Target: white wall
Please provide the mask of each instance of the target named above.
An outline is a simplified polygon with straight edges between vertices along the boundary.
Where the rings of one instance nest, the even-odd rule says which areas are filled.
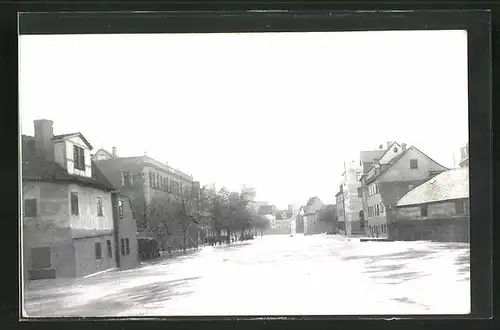
[[[394,143],[391,147],[386,153],[379,161],[382,164],[386,164],[390,162],[393,158],[402,153],[402,147],[398,143]],[[397,150],[395,151],[394,149],[396,148]]]
[[[68,194],[68,206],[70,211],[69,218],[71,227],[77,229],[98,229],[109,230],[113,229],[112,207],[111,198],[111,193],[89,187],[84,187],[74,184],[70,184]],[[79,210],[79,215],[71,215],[71,192],[78,192]],[[98,216],[97,207],[97,197],[102,197],[103,203],[103,216]]]
[[[395,164],[385,173],[377,180],[382,181],[393,181],[416,180],[427,178],[429,175],[429,171],[446,170],[443,166],[439,165],[423,154],[418,151],[411,146],[407,153]],[[410,169],[410,159],[418,159],[418,169]]]
[[[66,153],[66,158],[67,170],[69,174],[79,175],[81,176],[92,177],[91,162],[91,155],[90,151],[86,145],[81,138],[77,136],[78,137],[73,137],[65,141]],[[84,149],[85,165],[85,172],[74,168],[73,149],[74,144]]]

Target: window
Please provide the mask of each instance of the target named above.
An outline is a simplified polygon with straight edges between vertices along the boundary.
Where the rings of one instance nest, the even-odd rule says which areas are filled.
[[[380,215],[379,208],[379,204],[376,204],[375,207],[375,215],[378,216]]]
[[[50,268],[51,266],[51,254],[50,247],[40,247],[36,248],[31,249],[31,258],[32,268],[37,269]]]
[[[375,190],[375,194],[378,194],[379,192],[379,188],[377,183],[374,184]]]
[[[71,214],[74,215],[79,215],[79,208],[78,197],[78,193],[76,192],[71,192]]]
[[[122,172],[122,187],[129,187],[133,185],[132,178],[130,172]]]
[[[357,189],[358,195],[358,197],[362,197],[362,187],[360,187]]]
[[[153,175],[150,171],[149,174],[149,185],[152,189],[154,185],[154,183],[153,185],[154,177]]]
[[[455,214],[457,215],[461,215],[465,213],[464,206],[464,205],[463,201],[456,201],[455,204]]]
[[[95,243],[95,256],[96,260],[98,260],[102,259],[102,247],[100,242],[96,242],[98,243]]]
[[[155,188],[156,188],[156,175],[154,174],[152,174],[152,187]]]
[[[396,147],[394,147],[393,152],[396,153],[398,152],[398,148]]]
[[[382,202],[380,202],[380,212],[383,213],[384,211],[384,206]]]
[[[159,189],[160,187],[160,176],[158,173],[156,176],[156,186],[155,188]]]
[[[171,190],[169,185],[169,181],[167,177],[165,179],[166,183],[165,181],[165,191],[170,192]]]
[[[122,237],[121,240],[121,255],[125,255],[125,241]]]
[[[410,168],[413,169],[418,169],[418,160],[416,159],[410,159]]]
[[[120,219],[123,219],[123,202],[124,201],[120,200],[118,202],[118,214]]]
[[[102,217],[103,215],[103,210],[102,197],[97,197],[97,215]]]
[[[111,240],[107,240],[107,247],[108,257],[111,258],[112,258],[113,254],[112,253],[112,247]]]
[[[37,215],[37,206],[36,199],[25,199],[24,202],[24,216],[27,217],[36,217]]]
[[[127,238],[125,239],[126,245],[126,254],[129,255],[130,253],[130,249],[129,238]]]
[[[428,206],[422,206],[421,209],[421,216],[424,217],[428,217]]]
[[[75,145],[73,147],[73,154],[74,168],[80,170],[85,170],[85,162],[84,149]]]

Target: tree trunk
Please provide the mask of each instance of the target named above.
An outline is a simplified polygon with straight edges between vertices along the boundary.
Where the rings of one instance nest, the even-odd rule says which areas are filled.
[[[186,252],[186,231],[184,228],[183,233],[183,252]]]
[[[241,231],[240,240],[243,240],[244,236],[244,233],[245,229],[242,229]]]

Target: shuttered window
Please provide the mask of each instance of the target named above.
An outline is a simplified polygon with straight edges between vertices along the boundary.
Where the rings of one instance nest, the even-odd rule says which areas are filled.
[[[98,243],[95,243],[95,256],[96,260],[98,260],[102,259],[102,246],[100,242],[96,242]]]
[[[80,147],[74,145],[73,148],[73,152],[74,168],[80,170],[85,170],[85,160],[84,149]]]

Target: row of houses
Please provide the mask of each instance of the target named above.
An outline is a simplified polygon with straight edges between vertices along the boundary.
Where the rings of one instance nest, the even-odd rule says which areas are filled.
[[[93,147],[82,133],[54,135],[52,120],[34,120],[34,136],[22,135],[21,147],[22,189],[22,235],[23,275],[25,279],[68,277],[77,277],[115,268],[135,268],[140,262],[139,248],[140,238],[157,239],[158,232],[150,224],[161,223],[171,202],[184,195],[196,196],[200,184],[190,176],[147,156],[121,158],[114,147],[112,153],[101,149],[95,155],[91,154]],[[183,229],[170,226],[167,231],[171,240],[168,244],[172,247],[179,246],[180,242],[175,242],[176,232]],[[199,236],[202,229],[194,226],[188,236],[191,242]],[[142,253],[142,257],[148,257],[147,253]]]
[[[404,143],[388,142],[375,150],[361,151],[359,161],[346,162],[342,176],[342,182],[336,195],[338,227],[348,235],[362,235],[393,240],[416,240],[425,239],[449,241],[468,241],[469,203],[468,143],[461,151],[460,168],[450,169],[443,166],[413,145],[409,147]]]

